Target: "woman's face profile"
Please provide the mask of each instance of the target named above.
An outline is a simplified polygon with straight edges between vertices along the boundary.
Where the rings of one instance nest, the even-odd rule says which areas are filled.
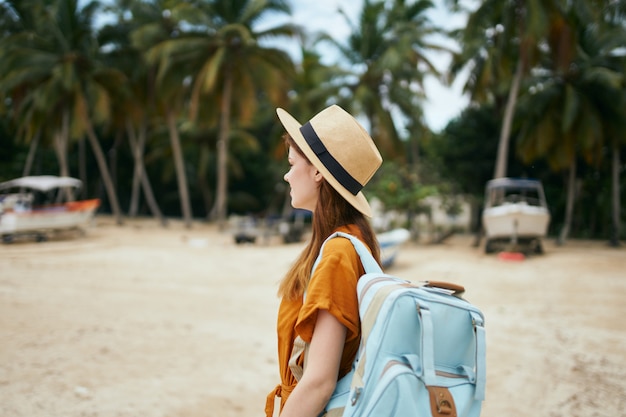
[[[322,177],[315,167],[302,155],[293,147],[289,146],[288,159],[290,167],[289,171],[284,175],[284,179],[290,186],[291,206],[298,209],[305,209],[313,212],[319,196],[319,187]]]

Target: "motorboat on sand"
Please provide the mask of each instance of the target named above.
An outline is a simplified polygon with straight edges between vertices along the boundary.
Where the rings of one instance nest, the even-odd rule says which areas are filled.
[[[92,199],[77,201],[72,201],[73,192],[82,186],[81,181],[75,178],[51,176],[28,176],[0,183],[0,200],[0,235],[4,243],[10,243],[18,236],[34,236],[38,242],[47,239],[49,233],[67,230],[77,230],[82,231],[92,219],[96,210],[100,204],[100,199]]]
[[[486,186],[485,207],[482,214],[482,219],[486,237],[485,248],[485,253],[494,253],[499,247],[512,246],[525,252],[543,253],[542,239],[546,236],[550,220],[550,215],[541,181],[530,179],[498,178],[488,182]]]

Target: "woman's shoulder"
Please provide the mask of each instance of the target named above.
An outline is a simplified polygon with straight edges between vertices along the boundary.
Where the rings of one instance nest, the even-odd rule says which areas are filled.
[[[358,226],[354,224],[349,224],[351,225],[346,225],[340,226],[335,229],[333,233],[340,232],[349,234],[356,237],[361,240],[363,240],[361,231],[358,227]],[[346,239],[342,239],[346,241],[348,240]]]
[[[350,256],[357,256],[356,251],[353,245],[350,240],[342,237],[336,237],[331,239],[330,239],[325,243],[324,252],[335,252],[342,253],[346,254]],[[338,232],[346,233],[351,235],[357,238],[363,242],[362,234],[356,225],[339,226],[333,233]]]
[[[348,239],[341,237],[336,237],[327,241],[324,247],[324,253],[335,251],[350,253],[356,252],[352,243]]]

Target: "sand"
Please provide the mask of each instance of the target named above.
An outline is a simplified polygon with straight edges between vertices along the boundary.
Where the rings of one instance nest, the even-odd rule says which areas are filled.
[[[190,231],[175,221],[165,230],[151,220],[132,221],[119,228],[108,217],[99,217],[84,237],[62,236],[44,243],[25,241],[0,246],[0,417],[76,416],[191,417],[202,416],[243,417],[262,416],[266,393],[278,382],[275,343],[275,324],[278,301],[275,295],[277,282],[302,248],[302,244],[283,245],[278,239],[236,246],[231,233],[218,231],[213,225],[196,223]],[[471,246],[472,237],[456,235],[441,245],[406,244],[390,273],[412,280],[445,280],[466,286],[466,298],[482,309],[486,317],[488,381],[482,416],[620,416],[626,409],[626,248],[610,249],[604,242],[572,241],[560,248],[546,241],[546,254],[519,261],[505,261]]]

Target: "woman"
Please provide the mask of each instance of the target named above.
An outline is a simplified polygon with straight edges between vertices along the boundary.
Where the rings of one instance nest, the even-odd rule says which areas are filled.
[[[336,231],[350,233],[364,242],[380,264],[379,250],[375,235],[366,217],[371,217],[371,209],[361,190],[374,174],[383,160],[369,135],[353,117],[338,106],[334,105],[323,110],[302,126],[284,110],[277,109],[278,116],[287,132],[285,136],[289,149],[288,157],[290,169],[283,177],[290,186],[292,207],[313,211],[312,234],[311,240],[280,284],[278,293],[281,298],[277,325],[279,368],[282,382],[268,397],[265,414],[272,417],[275,397],[280,397],[281,417],[315,417],[323,413],[339,379],[349,372],[359,346],[360,328],[356,287],[358,279],[364,272],[352,243],[345,238],[333,238],[324,247],[322,259],[311,276],[312,267],[326,238]],[[305,354],[297,354],[301,340],[306,346]]]

